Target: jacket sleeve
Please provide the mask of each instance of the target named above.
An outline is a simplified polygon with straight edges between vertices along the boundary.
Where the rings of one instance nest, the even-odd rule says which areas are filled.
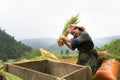
[[[76,38],[72,38],[71,41],[72,41],[71,45],[73,50],[75,50],[77,47],[78,40]]]

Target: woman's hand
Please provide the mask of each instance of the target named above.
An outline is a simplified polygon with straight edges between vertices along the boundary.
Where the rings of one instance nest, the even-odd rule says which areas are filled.
[[[60,38],[64,40],[66,42],[67,42],[71,43],[71,39],[70,39],[67,37],[63,35],[61,35]]]
[[[68,48],[72,50],[71,43],[72,42],[71,39],[70,39],[67,37],[63,35],[62,36],[61,34],[60,39],[62,39],[65,44]]]
[[[61,35],[60,38],[64,40],[65,40],[66,37],[63,35]]]

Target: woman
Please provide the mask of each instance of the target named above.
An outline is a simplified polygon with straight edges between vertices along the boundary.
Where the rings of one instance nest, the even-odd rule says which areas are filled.
[[[61,40],[62,38],[66,46],[72,50],[75,50],[77,47],[78,52],[79,52],[77,64],[82,65],[90,66],[92,70],[93,74],[94,74],[96,70],[96,66],[98,62],[97,57],[98,59],[98,55],[95,48],[94,49],[94,44],[90,36],[85,30],[85,28],[80,26],[80,27],[76,25],[72,24],[68,27],[68,31],[71,35],[75,36],[71,39],[70,39],[67,37],[63,35],[60,36]]]

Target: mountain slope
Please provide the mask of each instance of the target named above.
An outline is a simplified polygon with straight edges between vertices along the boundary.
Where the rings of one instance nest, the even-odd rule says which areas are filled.
[[[59,51],[64,50],[64,51],[68,48],[65,46],[59,47],[57,44],[57,39],[49,38],[42,38],[38,39],[30,39],[22,40],[20,41],[27,45],[32,47],[33,48],[42,48],[40,47],[48,49],[51,51],[54,51],[61,52]],[[102,46],[106,44],[115,39],[119,39],[120,37],[119,35],[116,35],[117,36],[102,37],[104,38],[94,39],[93,41],[96,47],[97,46]]]
[[[34,49],[39,48],[44,48],[50,50],[48,51],[52,51],[59,52],[60,53],[62,49],[64,53],[66,50],[67,49],[69,49],[65,46],[59,47],[57,43],[57,39],[49,38],[41,38],[39,39],[27,39],[21,40],[21,42],[29,46],[30,46]],[[71,50],[70,50],[71,53],[75,52]]]
[[[94,39],[93,41],[95,45],[96,46],[100,47],[101,46],[105,46],[103,45],[107,44],[116,39],[120,39],[120,35],[116,35],[114,36],[102,37],[103,38]]]
[[[19,41],[18,43],[16,39],[15,41],[15,38],[7,33],[6,31],[5,33],[5,30],[0,29],[0,60],[6,61],[10,59],[15,59],[19,58],[25,54],[25,52],[31,51],[32,49],[32,48],[24,44]]]
[[[49,38],[42,38],[38,39],[25,39],[20,41],[27,45],[32,47],[33,48],[38,48],[43,47],[44,48],[48,48],[48,46],[50,46],[54,44],[55,44],[56,40],[57,39]]]

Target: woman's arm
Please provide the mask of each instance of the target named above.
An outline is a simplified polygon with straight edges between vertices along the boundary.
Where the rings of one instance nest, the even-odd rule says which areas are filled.
[[[60,38],[63,39],[63,40],[65,44],[69,49],[73,50],[71,44],[72,43],[71,39],[68,38],[63,35],[61,35]]]

